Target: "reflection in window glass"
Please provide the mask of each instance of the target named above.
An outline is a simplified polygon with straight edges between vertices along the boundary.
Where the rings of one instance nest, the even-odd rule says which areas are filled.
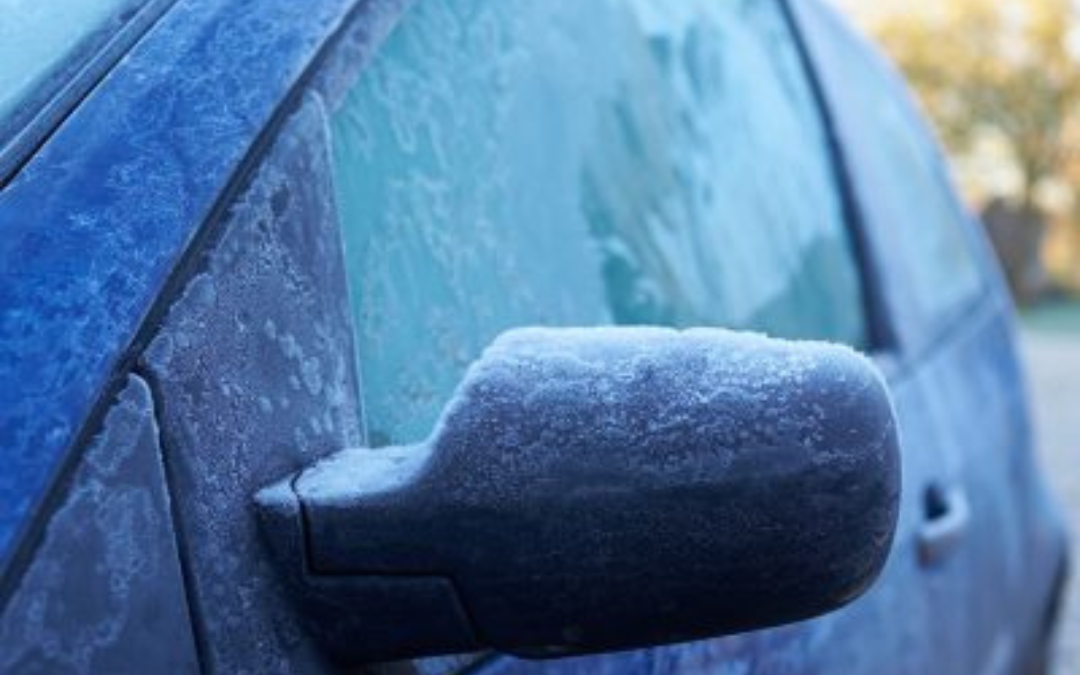
[[[835,189],[821,124],[793,42],[776,3],[758,1],[686,1],[658,7],[646,0],[551,1],[426,0],[413,8],[332,114],[331,134],[366,410],[373,444],[414,441],[426,435],[467,365],[499,331],[518,325],[590,325],[615,322],[753,328],[784,336],[825,338],[862,345],[865,331],[857,269]]]

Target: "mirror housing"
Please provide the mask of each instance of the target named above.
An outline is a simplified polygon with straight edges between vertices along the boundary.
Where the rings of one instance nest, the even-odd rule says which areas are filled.
[[[889,552],[897,516],[900,481],[896,427],[887,388],[871,362],[846,347],[816,342],[791,342],[717,329],[614,328],[521,329],[502,334],[470,368],[429,439],[416,445],[342,451],[260,492],[255,499],[267,535],[314,634],[338,661],[357,663],[491,648],[532,657],[632,648],[734,633],[804,619],[833,610],[861,594],[877,576]]]

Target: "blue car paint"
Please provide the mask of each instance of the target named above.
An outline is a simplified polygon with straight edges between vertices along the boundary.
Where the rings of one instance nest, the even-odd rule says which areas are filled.
[[[131,352],[140,348],[155,318],[154,301],[174,288],[169,278],[234,183],[276,112],[350,10],[345,1],[312,5],[271,0],[255,8],[194,0],[176,6],[69,119],[0,196],[0,437],[4,443],[0,481],[0,550],[10,561],[16,534],[102,417],[105,403],[119,387]],[[900,333],[892,382],[910,447],[941,446],[941,458],[905,451],[905,476],[915,488],[905,493],[897,546],[883,580],[865,599],[836,615],[775,630],[660,649],[538,663],[499,658],[487,663],[492,672],[719,672],[723,673],[876,672],[884,662],[915,672],[1002,672],[1037,635],[1004,635],[1000,625],[976,625],[933,614],[943,604],[965,614],[1002,619],[1002,606],[1010,607],[1016,626],[1035,627],[1062,551],[1062,530],[1035,469],[1008,301],[982,243],[978,244],[987,287],[952,320],[928,326],[901,296],[889,298]],[[912,537],[922,517],[921,482],[940,478],[964,481],[973,500],[976,547],[964,556],[979,574],[964,580],[965,563],[924,573],[915,567]],[[862,184],[856,169],[852,175],[882,288],[904,287],[909,273],[879,248],[886,237],[871,214],[873,185]],[[874,632],[875,641],[851,637],[887,621],[895,630]],[[1001,588],[1000,605],[984,604],[985,587]],[[854,145],[842,118],[837,122],[842,148]],[[824,78],[829,99],[842,108],[839,89]],[[396,10],[387,12],[375,34],[384,32]],[[991,655],[979,663],[964,660],[964,653]],[[927,643],[927,622],[939,632]],[[179,71],[191,77],[168,79]]]
[[[971,501],[972,519],[957,558],[928,569],[916,580],[932,609],[925,631],[933,636],[937,671],[985,673],[1017,668],[1034,649],[1045,621],[1035,615],[1044,610],[1063,563],[1064,525],[1036,466],[1025,387],[1017,350],[1012,305],[984,235],[952,189],[946,165],[900,76],[885,63],[875,49],[844,26],[840,18],[814,0],[793,3],[831,106],[871,249],[870,254],[888,299],[897,336],[896,357],[920,407],[900,422],[915,437],[905,441],[905,462],[914,462],[905,479],[908,500],[922,501],[933,486],[962,489]],[[938,211],[923,212],[918,203],[890,204],[881,198],[895,178],[870,170],[880,145],[867,132],[864,109],[845,64],[852,60],[837,47],[852,44],[868,63],[878,66],[892,98],[900,103],[909,122],[927,137],[926,169],[949,193]],[[915,220],[943,214],[949,218],[978,275],[978,286],[952,307],[927,313],[924,299],[915,294],[922,268],[901,256],[906,237],[927,236]],[[917,503],[913,514],[919,527],[925,519],[925,504]],[[967,620],[942,615],[945,606]]]
[[[253,4],[194,0],[176,5],[65,122],[0,195],[0,421],[0,505],[0,560],[10,559],[17,534],[43,499],[74,446],[95,426],[90,411],[118,388],[117,376],[157,298],[263,132],[326,41],[356,4],[341,0],[299,3],[273,0]],[[401,2],[361,3],[373,25],[385,25]]]

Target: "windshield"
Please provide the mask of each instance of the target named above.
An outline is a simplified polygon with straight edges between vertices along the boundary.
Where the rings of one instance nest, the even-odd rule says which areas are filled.
[[[65,91],[69,83],[77,78],[95,56],[125,24],[129,23],[144,0],[0,0],[0,148],[8,146],[51,100]]]

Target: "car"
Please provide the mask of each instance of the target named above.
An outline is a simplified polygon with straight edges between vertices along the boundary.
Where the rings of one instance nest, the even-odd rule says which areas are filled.
[[[623,673],[888,673],[980,675],[1044,672],[1068,565],[1064,523],[1038,469],[1011,301],[981,229],[959,200],[940,150],[895,70],[831,8],[818,0],[554,0],[255,0],[67,0],[30,6],[0,24],[0,449],[0,672],[208,672]]]

